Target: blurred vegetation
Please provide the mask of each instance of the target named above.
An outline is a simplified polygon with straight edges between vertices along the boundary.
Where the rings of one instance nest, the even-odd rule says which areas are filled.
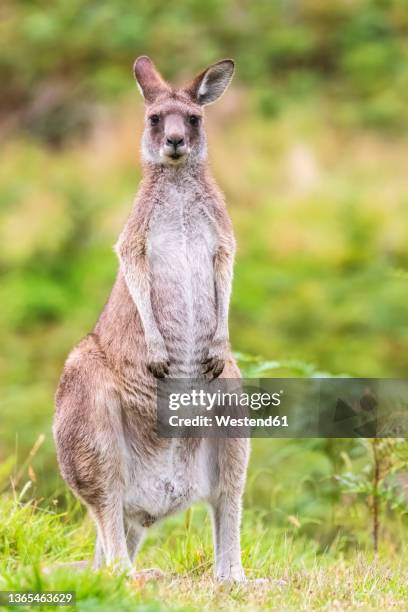
[[[135,4],[120,0],[113,2],[80,0],[47,2],[43,0],[7,1],[3,4],[0,32],[3,45],[0,57],[0,77],[7,86],[2,96],[1,107],[32,132],[58,144],[66,133],[82,132],[93,119],[93,103],[115,99],[131,88],[131,68],[134,58],[140,54],[151,54],[169,77],[190,76],[191,72],[222,56],[231,56],[237,59],[240,80],[257,93],[260,111],[267,115],[275,115],[284,107],[288,99],[302,97],[323,87],[342,104],[338,119],[346,123],[385,128],[406,129],[408,117],[405,101],[408,93],[408,16],[405,0],[333,0],[329,3],[322,0],[260,0],[253,2],[246,0],[184,0],[175,4],[156,0],[141,0]]]
[[[187,79],[207,64],[229,55],[237,60],[237,79],[222,101],[207,111],[212,169],[225,192],[237,236],[238,248],[230,322],[232,343],[246,375],[303,376],[332,373],[360,376],[406,377],[408,365],[407,291],[408,285],[408,191],[406,177],[408,110],[408,13],[404,0],[258,1],[207,0],[115,2],[5,1],[0,10],[0,75],[3,83],[0,112],[2,162],[0,166],[0,385],[0,460],[21,479],[29,476],[38,495],[64,497],[62,483],[58,480],[51,434],[53,395],[66,354],[92,327],[108,295],[118,265],[111,249],[128,213],[141,173],[137,155],[142,126],[142,104],[132,77],[131,66],[136,55],[149,53],[168,78]],[[347,440],[255,440],[247,489],[247,507],[257,508],[263,520],[312,540],[320,553],[332,545],[340,551],[370,543],[369,520],[373,465],[370,446]],[[385,479],[380,482],[385,524],[380,535],[398,552],[401,530],[406,528],[406,497],[397,501]],[[28,463],[25,458],[41,432],[45,434],[45,442]]]

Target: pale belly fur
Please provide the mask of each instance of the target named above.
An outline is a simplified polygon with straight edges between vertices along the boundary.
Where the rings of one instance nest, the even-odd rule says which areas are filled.
[[[216,325],[216,306],[213,262],[215,247],[215,235],[208,218],[193,206],[168,207],[164,205],[153,217],[149,232],[148,245],[148,253],[152,287],[152,305],[157,323],[166,344],[171,364],[171,375],[184,378],[198,376],[202,370],[201,364],[207,353],[210,341],[214,334]]]
[[[195,502],[209,499],[214,488],[216,475],[214,445],[212,440],[201,440],[193,451],[187,452],[185,440],[175,439],[170,441],[169,447],[157,454],[154,460],[140,465],[136,457],[132,463],[132,471],[130,481],[126,489],[124,504],[124,511],[127,519],[146,526],[170,514],[186,509]]]

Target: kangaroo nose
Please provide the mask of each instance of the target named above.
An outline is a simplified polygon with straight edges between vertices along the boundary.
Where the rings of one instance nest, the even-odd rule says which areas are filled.
[[[184,138],[177,135],[178,136],[171,136],[166,138],[166,141],[167,145],[173,146],[175,149],[179,146],[182,146],[184,143]]]

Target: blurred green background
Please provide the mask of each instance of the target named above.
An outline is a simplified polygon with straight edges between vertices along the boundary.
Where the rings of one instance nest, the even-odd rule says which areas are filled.
[[[406,377],[408,362],[407,294],[408,282],[408,198],[407,167],[408,101],[408,9],[404,0],[294,0],[280,1],[184,0],[174,3],[157,0],[125,1],[4,1],[0,10],[1,145],[0,184],[0,318],[1,352],[0,461],[11,460],[18,472],[40,432],[46,441],[33,460],[30,475],[40,493],[47,495],[59,487],[51,433],[53,395],[65,357],[73,345],[91,329],[109,293],[118,266],[112,247],[129,211],[140,179],[139,147],[144,109],[132,76],[132,64],[138,54],[150,54],[167,78],[182,80],[223,57],[234,57],[238,68],[233,85],[223,99],[207,111],[212,170],[225,193],[236,232],[238,247],[230,325],[234,350],[278,362],[267,375],[309,375],[319,371],[360,376]],[[333,477],[366,455],[362,444],[355,442],[317,440],[255,441],[246,503],[259,505],[272,519],[296,530],[305,525],[325,543],[328,521],[337,535],[334,505],[342,494]],[[243,367],[254,362],[243,357]]]

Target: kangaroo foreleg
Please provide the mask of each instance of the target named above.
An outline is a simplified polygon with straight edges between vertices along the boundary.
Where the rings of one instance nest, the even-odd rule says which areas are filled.
[[[149,266],[146,254],[145,236],[138,234],[130,236],[126,227],[116,247],[122,271],[130,294],[137,308],[143,327],[148,356],[148,368],[155,376],[161,378],[168,374],[169,368],[169,361],[166,346],[157,324],[154,314],[151,301],[151,287]]]

